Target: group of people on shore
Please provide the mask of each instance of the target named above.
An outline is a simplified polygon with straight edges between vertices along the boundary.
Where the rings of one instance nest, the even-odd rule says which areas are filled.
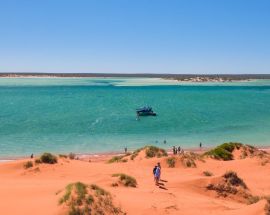
[[[179,145],[178,147],[174,146],[173,147],[173,154],[175,155],[179,154],[183,154],[184,152],[184,151]]]

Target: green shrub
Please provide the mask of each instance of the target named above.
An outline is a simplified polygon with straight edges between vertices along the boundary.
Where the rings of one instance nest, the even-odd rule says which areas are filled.
[[[128,187],[135,187],[137,186],[137,182],[135,178],[131,176],[121,173],[117,173],[119,174],[113,174],[112,177],[119,177],[120,182],[125,186]]]
[[[146,146],[145,149],[146,158],[159,157],[167,156],[167,154],[166,150],[165,150],[161,148],[159,148],[155,146]]]
[[[43,153],[40,158],[40,159],[42,163],[51,164],[57,163],[57,157],[53,155],[50,153]]]
[[[225,143],[205,153],[206,156],[208,156],[212,157],[216,159],[228,161],[226,160],[233,160],[233,155],[232,153],[234,149],[238,149],[244,145],[240,143],[235,143],[229,142],[231,143]]]
[[[31,161],[26,161],[28,162],[24,163],[24,168],[27,169],[33,167],[33,162]]]
[[[171,169],[172,168],[175,167],[176,159],[175,157],[169,157],[169,159],[168,157],[166,161],[168,165]]]
[[[125,213],[119,208],[114,206],[111,194],[98,186],[94,184],[90,185],[87,185],[81,182],[75,182],[77,183],[72,183],[66,186],[65,193],[59,201],[59,204],[65,204],[69,208],[68,213],[70,215],[76,215],[97,214],[102,215],[106,214],[119,215],[124,215]]]

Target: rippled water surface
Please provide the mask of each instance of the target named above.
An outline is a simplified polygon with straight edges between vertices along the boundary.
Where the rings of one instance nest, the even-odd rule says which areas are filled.
[[[228,141],[236,141],[259,145],[269,145],[270,123],[270,82],[266,80],[243,83],[207,84],[189,84],[181,85],[177,83],[158,79],[123,79],[81,78],[41,78],[9,79],[1,78],[0,83],[0,157],[8,157],[48,151],[62,153],[68,152],[87,153],[92,153],[108,151],[118,151],[126,147],[134,149],[143,145],[152,144],[168,147],[175,145],[180,145],[184,147],[196,147],[201,141],[206,146],[213,146]],[[158,117],[143,117],[136,121],[135,109],[144,105],[151,105],[157,113]],[[165,139],[167,144],[162,143]]]

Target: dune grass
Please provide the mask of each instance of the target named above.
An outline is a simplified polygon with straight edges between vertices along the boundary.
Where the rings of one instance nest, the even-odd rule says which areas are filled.
[[[227,171],[229,172],[226,172],[223,176],[230,185],[236,186],[240,186],[244,188],[245,189],[247,189],[247,185],[244,182],[242,178],[241,180],[240,176],[239,178],[236,172],[232,171]]]
[[[121,173],[116,173],[118,174],[113,174],[112,177],[118,177],[120,182],[125,186],[128,187],[135,187],[137,186],[137,182],[135,178],[131,176]]]
[[[173,168],[175,167],[176,162],[176,158],[174,157],[170,157],[166,159],[166,163],[168,164],[168,167]]]
[[[146,146],[145,148],[145,152],[146,158],[158,157],[162,157],[167,156],[167,154],[166,150],[155,146]]]
[[[57,163],[57,157],[54,155],[50,153],[45,152],[45,153],[42,154],[40,158],[40,161],[43,163],[49,164],[53,164]]]
[[[123,158],[127,156],[128,155],[120,155],[118,156],[114,156],[107,162],[110,163],[115,163],[122,162],[126,162],[129,160]]]
[[[27,169],[33,167],[33,162],[31,161],[26,161],[28,162],[24,163],[24,168]]]
[[[97,214],[110,214],[114,215],[121,214],[126,214],[118,207],[114,206],[110,193],[106,191],[102,188],[94,184],[88,185],[81,182],[72,183],[67,185],[63,196],[59,200],[59,204],[65,204],[68,208],[68,214],[71,215]]]
[[[231,142],[229,143],[225,143],[216,147],[213,149],[209,151],[204,154],[205,156],[209,156],[215,159],[227,161],[228,160],[233,160],[233,155],[232,153],[234,149],[238,149],[244,145],[241,143],[237,143]]]

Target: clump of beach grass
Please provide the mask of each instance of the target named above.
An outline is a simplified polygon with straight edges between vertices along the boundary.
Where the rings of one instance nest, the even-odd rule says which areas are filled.
[[[226,172],[223,176],[228,183],[234,186],[240,186],[244,188],[245,189],[247,189],[247,185],[244,182],[242,178],[241,180],[240,176],[239,178],[236,172],[232,171],[227,171],[229,172]]]
[[[166,161],[168,165],[168,167],[173,168],[175,167],[176,162],[176,158],[174,157],[170,157],[166,159]]]
[[[124,186],[129,187],[135,187],[137,186],[137,182],[135,178],[131,176],[121,173],[116,173],[118,174],[113,174],[112,177],[117,177],[119,178],[119,182],[123,184]]]
[[[233,160],[233,155],[232,153],[234,149],[239,149],[244,145],[241,143],[228,142],[230,143],[225,143],[216,147],[213,149],[209,151],[204,154],[205,156],[209,156],[215,159],[227,161],[228,160]]]
[[[158,158],[166,156],[168,156],[168,155],[165,149],[160,148],[155,146],[146,146],[145,148],[145,152],[146,158],[158,157]]]
[[[67,185],[63,196],[59,200],[59,204],[63,204],[68,207],[68,214],[71,215],[95,214],[108,214],[118,215],[126,214],[120,209],[122,208],[117,207],[113,204],[112,197],[109,192],[106,191],[102,188],[94,184],[88,185],[81,182],[72,183]]]
[[[208,184],[206,188],[209,190],[215,191],[216,192],[218,196],[225,197],[229,197],[227,196],[233,197],[236,195],[239,200],[248,204],[251,204],[256,202],[259,201],[259,198],[250,194],[248,191],[248,188],[244,181],[238,176],[236,172],[231,171],[227,171],[220,179],[220,180],[213,183]]]
[[[54,164],[58,162],[56,161],[58,161],[56,156],[50,153],[46,153],[48,152],[44,153],[39,157],[40,158],[35,159],[35,163],[38,164],[43,164],[41,163],[50,164]]]
[[[57,163],[57,157],[54,155],[50,153],[45,152],[45,153],[42,154],[40,158],[41,162],[44,163],[49,164],[53,164]]]
[[[24,168],[27,169],[33,167],[33,162],[32,161],[28,161],[24,163]]]
[[[130,159],[133,160],[137,157],[141,150],[143,150],[143,148],[140,148],[136,150],[131,154]]]
[[[164,157],[168,156],[168,155],[165,149],[160,148],[155,146],[153,146],[149,145],[151,146],[146,146],[138,149],[133,152],[130,157],[131,160],[133,160],[138,156],[141,151],[145,150],[145,157],[148,158],[159,157],[157,158]]]
[[[213,173],[209,171],[203,171],[203,175],[208,177],[213,176]]]
[[[197,166],[195,161],[199,161],[204,162],[204,159],[203,161],[202,156],[193,152],[186,152],[182,154],[180,154],[180,160],[185,167],[192,168],[196,168]]]
[[[110,163],[115,163],[122,162],[126,162],[129,160],[123,158],[127,156],[128,155],[120,155],[118,156],[114,156],[107,162]]]

